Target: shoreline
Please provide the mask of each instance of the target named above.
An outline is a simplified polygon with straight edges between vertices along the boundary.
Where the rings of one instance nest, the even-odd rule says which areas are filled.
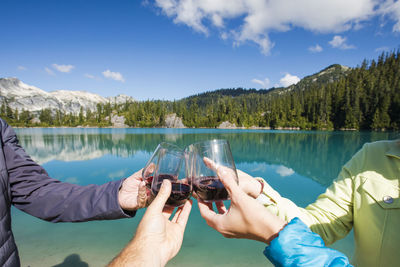
[[[109,126],[105,127],[97,126],[41,126],[16,126],[10,125],[15,129],[43,128],[50,129],[110,129],[202,129],[225,130],[260,130],[283,131],[319,131],[332,132],[337,131],[358,132],[369,131],[374,132],[378,132],[397,131],[395,130],[389,130],[385,129],[375,130],[360,130],[352,128],[346,129],[348,128],[334,129],[301,129],[298,127],[280,127],[276,128],[266,127],[258,127],[254,126],[248,127],[217,127],[213,128],[205,127],[191,127],[193,128],[187,127],[117,127]]]

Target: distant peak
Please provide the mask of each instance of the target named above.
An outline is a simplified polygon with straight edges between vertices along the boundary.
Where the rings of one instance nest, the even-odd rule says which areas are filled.
[[[6,77],[4,78],[0,78],[0,80],[6,80],[15,81],[19,81],[19,79],[15,77]]]
[[[324,69],[319,72],[321,72],[332,71],[336,69],[339,69],[346,70],[350,69],[350,67],[338,64],[334,64],[330,65]]]
[[[22,82],[17,78],[15,77],[7,77],[5,78],[0,78],[0,81],[9,83],[18,84]]]

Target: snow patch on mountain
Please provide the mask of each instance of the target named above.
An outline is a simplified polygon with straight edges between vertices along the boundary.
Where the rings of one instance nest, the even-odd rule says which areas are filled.
[[[88,109],[95,112],[98,103],[105,104],[109,102],[112,104],[116,103],[119,104],[136,101],[132,97],[125,95],[121,95],[106,98],[96,94],[83,91],[79,91],[59,90],[51,92],[47,92],[41,89],[31,85],[28,85],[16,78],[0,78],[0,102],[2,105],[6,100],[8,104],[13,110],[17,109],[20,110],[24,109],[37,114],[43,109],[59,110],[66,113],[79,114],[81,106],[85,112]]]

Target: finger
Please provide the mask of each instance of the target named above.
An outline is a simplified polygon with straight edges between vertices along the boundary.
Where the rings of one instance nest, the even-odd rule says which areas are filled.
[[[178,218],[179,218],[181,211],[182,213],[182,208],[184,207],[179,207],[176,212],[174,216],[171,220],[171,222],[176,223]]]
[[[160,213],[161,213],[165,205],[165,204],[169,197],[171,193],[171,183],[169,180],[165,179],[164,179],[162,183],[161,187],[156,197],[151,204],[148,209],[155,212]]]
[[[188,200],[184,205],[178,217],[176,222],[185,229],[192,207],[193,200]]]
[[[176,223],[178,220],[183,209],[186,204],[187,200],[184,205],[179,207],[176,212],[174,216],[171,221],[172,222]]]
[[[147,166],[144,172],[143,176],[147,177],[148,176],[152,173],[153,173],[155,169],[155,165],[154,163],[150,163],[149,166]]]
[[[147,206],[151,206],[150,205],[153,201],[155,198],[156,197],[152,194],[151,190],[149,190],[146,186],[146,193],[147,197],[146,204]]]
[[[213,228],[215,228],[216,223],[218,220],[218,216],[212,209],[208,204],[200,201],[198,201],[198,205],[200,212],[201,216],[206,220],[207,224]]]
[[[221,181],[224,185],[230,194],[231,195],[233,194],[232,190],[236,191],[240,190],[237,183],[237,176],[233,170],[227,167],[223,166],[219,166],[212,160],[206,157],[203,157],[203,160],[206,166],[212,170],[216,172]]]
[[[147,198],[147,189],[144,181],[142,181],[139,185],[138,195],[137,200],[138,205],[137,209],[144,208],[146,206]]]
[[[215,202],[215,204],[219,213],[220,214],[224,214],[228,211],[227,210],[223,202],[224,201],[219,201]]]
[[[163,207],[162,213],[166,219],[169,219],[171,216],[175,208],[170,206],[164,206],[164,209]]]
[[[210,169],[214,171],[218,170],[217,169],[217,165],[214,161],[209,158],[205,157],[203,157],[203,160],[206,166]]]
[[[245,179],[249,179],[249,178],[253,179],[255,178],[250,175],[246,173],[239,169],[236,169],[238,177],[245,178]]]
[[[192,197],[196,199],[198,199],[198,197],[197,193],[193,191],[192,193]]]
[[[236,174],[233,169],[228,168],[226,167],[221,166],[217,168],[217,173],[218,177],[225,187],[231,196],[231,197],[240,195],[245,193],[242,191],[237,183],[237,178]]]
[[[138,180],[142,180],[142,173],[143,169],[141,169],[132,174],[129,178],[137,179]]]
[[[202,203],[206,205],[209,209],[213,211],[213,207],[212,202],[204,202],[200,200]]]

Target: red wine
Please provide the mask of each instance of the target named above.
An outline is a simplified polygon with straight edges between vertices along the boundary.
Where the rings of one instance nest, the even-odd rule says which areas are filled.
[[[174,206],[180,206],[184,204],[186,200],[190,198],[191,192],[191,188],[189,184],[185,182],[174,179],[174,177],[170,175],[164,174],[162,174],[158,176],[158,183],[152,187],[152,191],[154,195],[157,195],[161,186],[163,180],[168,178],[171,182],[172,188],[170,196],[167,201],[165,205]]]
[[[153,176],[150,176],[145,179],[145,184],[148,189],[151,189],[152,182],[153,178]]]
[[[201,177],[193,179],[193,189],[201,200],[206,201],[225,200],[229,198],[229,195],[227,191],[221,181],[215,176],[203,176],[205,177]]]

